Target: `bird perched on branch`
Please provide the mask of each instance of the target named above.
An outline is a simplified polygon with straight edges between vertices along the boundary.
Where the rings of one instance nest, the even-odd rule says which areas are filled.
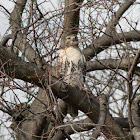
[[[65,82],[70,85],[74,87],[79,87],[79,88],[83,87],[85,76],[85,70],[86,62],[85,57],[82,53],[78,46],[78,40],[76,35],[73,34],[66,37],[65,45],[65,48],[59,50],[58,57],[56,63],[56,68],[57,74],[56,74],[58,78],[62,78],[64,82]],[[72,117],[76,117],[78,114],[78,109],[73,106],[72,104],[68,104],[68,112]]]

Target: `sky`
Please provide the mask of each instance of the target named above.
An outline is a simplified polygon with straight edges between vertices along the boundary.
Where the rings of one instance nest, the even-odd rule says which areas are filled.
[[[9,17],[6,13],[5,15],[5,11],[0,7],[0,40],[1,38],[5,33],[9,26]],[[49,0],[47,1],[54,2],[49,5],[47,3],[42,6],[41,8],[47,11],[52,10],[56,8],[58,8],[56,7],[60,5],[58,4],[62,5],[61,4],[59,0]],[[14,3],[13,0],[0,0],[0,5],[4,6],[10,13],[12,11],[14,7]],[[133,17],[133,20],[140,20],[139,11],[140,13],[140,8],[137,7],[137,9],[135,9],[135,12],[131,12],[131,8],[127,13],[124,14],[124,16],[127,14],[130,14],[130,17]],[[126,20],[124,19],[122,19],[122,23],[120,23],[124,29],[128,27],[124,25],[126,25]],[[40,3],[45,0],[39,0]],[[139,24],[138,29],[140,29],[140,25]],[[6,133],[6,130],[5,131]]]
[[[9,17],[9,16],[4,13],[6,13],[0,6],[0,34],[1,36],[4,35],[4,34],[8,28],[9,26],[9,19],[8,21]],[[11,3],[9,0],[1,0],[0,3],[0,5],[5,6],[3,7],[7,7],[6,8],[10,13],[12,10],[14,5],[12,1]]]
[[[3,37],[10,25],[9,22],[9,16],[1,6],[0,9],[0,40]],[[14,7],[14,3],[13,1],[15,0],[0,0],[0,5],[4,6],[9,12],[13,12],[12,11]],[[8,129],[7,129],[3,126],[1,124],[2,122],[0,121],[0,125],[2,126],[0,130],[0,138],[2,140],[9,140],[7,139],[13,140],[9,137],[11,136],[6,134],[10,134],[9,133]],[[57,5],[59,4],[59,0],[58,1],[56,0],[52,0],[54,2],[49,5],[47,4],[49,3],[43,3],[45,4],[41,7],[40,8],[44,9],[44,12],[47,8],[47,11],[53,10],[55,8],[53,4]],[[5,125],[9,127],[11,123],[11,121],[7,121],[7,115],[4,115],[1,111],[0,114],[0,120],[4,120],[2,121],[4,122],[8,122],[4,124],[7,124]],[[23,102],[27,101],[23,92],[22,94],[21,91],[17,91],[19,90],[15,91],[21,93],[17,95],[20,95],[20,100],[21,98]],[[6,100],[14,100],[14,97],[13,97],[9,95],[13,95],[12,92],[11,90],[7,95],[4,96],[8,99]],[[37,0],[41,3],[41,2],[45,0]],[[2,138],[1,136],[4,135],[5,135],[5,134],[7,135],[6,136]],[[51,0],[49,1],[51,2]]]
[[[8,28],[9,26],[9,17],[7,13],[6,15],[6,12],[2,9],[4,8],[0,7],[0,36],[3,36]],[[58,5],[61,5],[60,0],[47,0],[47,2],[43,4],[43,7],[42,4],[40,8],[44,9],[44,11],[49,11],[54,9],[60,6]],[[4,6],[10,13],[13,9],[14,7],[14,0],[0,0],[0,5]],[[45,0],[38,0],[39,3],[41,3]],[[48,1],[50,1],[50,4],[48,4]]]

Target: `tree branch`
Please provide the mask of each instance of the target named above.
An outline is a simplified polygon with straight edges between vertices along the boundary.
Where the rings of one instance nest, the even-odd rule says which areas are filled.
[[[98,121],[98,125],[97,125],[95,130],[93,131],[92,135],[94,139],[95,139],[99,138],[97,137],[100,136],[101,129],[102,129],[105,122],[107,111],[107,99],[106,95],[100,95],[99,102],[100,100],[100,113]]]
[[[136,0],[125,0],[125,1],[114,15],[107,27],[105,33],[109,33],[111,28],[114,28],[118,23],[118,22],[122,16],[128,9]]]
[[[6,46],[6,43],[10,40],[8,39],[12,39],[12,34],[8,34],[10,35],[5,36],[1,42],[0,43],[1,46]]]
[[[97,124],[93,124],[91,120],[88,118],[86,118],[86,119],[74,122],[73,124],[65,124],[65,126],[62,125],[62,127],[63,131],[64,131],[68,134],[70,135],[75,133],[76,132],[80,132],[87,131],[93,128],[95,128],[93,127]],[[65,135],[60,131],[62,130],[59,130],[59,125],[58,128],[56,129],[58,129],[56,133],[53,138],[50,139],[52,140],[64,140],[65,139]],[[60,127],[61,129],[61,126]]]
[[[132,132],[134,136],[135,140],[139,140],[140,138],[140,134],[139,136],[140,130],[140,116],[138,115],[139,109],[139,104],[138,103],[139,101],[134,100],[131,107],[132,119],[132,123],[133,121],[134,127],[132,128]]]
[[[97,123],[99,115],[99,104],[93,95],[80,90],[77,88],[72,87],[68,85],[67,85],[61,81],[60,81],[56,78],[52,76],[51,81],[52,84],[51,87],[54,94],[56,96],[64,100],[66,103],[71,104],[83,112],[91,119],[93,123]],[[14,78],[20,79],[34,84],[40,87],[42,87],[42,85],[47,88],[45,83],[48,79],[46,74],[48,74],[50,70],[46,70],[48,71],[46,72],[37,67],[36,65],[22,61],[21,59],[16,56],[11,52],[7,50],[7,48],[0,47],[0,58],[2,63],[0,65],[2,64],[6,64],[3,67],[5,68],[5,72],[10,76]],[[121,128],[113,121],[111,116],[107,113],[106,121],[105,124],[107,125],[106,128],[105,134],[106,136],[108,133],[108,137],[110,137],[110,131],[113,135],[117,136],[124,137],[125,135]]]
[[[133,127],[132,117],[132,113],[131,106],[133,102],[133,100],[131,100],[131,98],[133,94],[133,88],[132,84],[133,80],[132,77],[133,79],[134,71],[135,69],[137,64],[138,64],[140,56],[140,49],[139,49],[134,59],[132,64],[129,69],[127,76],[127,90],[128,104],[128,118],[130,129],[131,131]]]
[[[42,61],[40,57],[30,45],[29,42],[26,41],[26,39],[25,35],[21,33],[21,28],[22,14],[26,4],[27,0],[17,0],[16,4],[10,16],[10,22],[12,29],[12,34],[14,39],[15,37],[14,45],[22,52],[24,52],[25,57],[31,62],[35,62],[38,66],[42,67]],[[15,36],[15,32],[16,34],[16,39]]]
[[[100,37],[97,39],[93,40],[93,44],[90,45],[86,47],[83,51],[83,52],[87,59],[88,60],[95,56],[97,54],[105,49],[107,49],[110,45],[115,44],[121,43],[121,41],[125,39],[125,40],[132,41],[136,38],[135,37],[138,38],[135,35],[133,39],[132,37],[131,39],[131,34],[135,32],[131,31],[129,34],[129,38],[128,35],[128,33],[122,33],[116,34],[115,27],[116,26],[118,22],[121,17],[127,10],[136,0],[126,0],[123,4],[114,15],[113,17],[108,24],[104,34]],[[138,32],[134,34],[137,34],[139,41],[140,39],[139,35],[140,36],[139,32]],[[128,37],[128,39],[126,38]]]
[[[77,34],[78,32],[79,23],[79,19],[80,5],[82,4],[83,0],[65,0],[64,16],[64,23],[63,34],[61,40],[62,38],[61,45],[63,47],[64,47],[65,37],[71,34]]]
[[[0,5],[0,7],[1,7],[5,10],[8,15],[10,15],[10,12],[2,5]]]
[[[97,127],[98,123],[97,125],[92,122],[89,118],[86,118],[86,119],[78,121],[75,121],[74,124],[66,124],[65,123],[66,127],[64,125],[64,128],[62,124],[62,126],[65,132],[66,132],[70,135],[75,133],[76,132],[82,132],[87,131],[93,129],[96,125]],[[115,117],[117,118],[113,118],[117,124],[118,124],[123,128],[125,128],[129,129],[129,125],[128,120],[127,118],[120,117],[122,118],[118,117]],[[56,140],[60,139],[61,140],[65,139],[65,138],[64,134],[60,131],[58,130],[54,136],[51,140]]]
[[[93,43],[94,44],[92,44],[88,46],[84,49],[83,48],[83,52],[87,59],[88,60],[95,56],[97,54],[106,49],[110,46],[114,44],[118,44],[126,42],[135,41],[140,41],[140,31],[136,31],[132,30],[132,31],[120,33],[115,33],[115,35],[113,35],[113,40],[111,37],[107,37],[107,35],[103,36],[98,39],[95,39]],[[98,44],[94,43],[97,42],[98,42]]]
[[[98,60],[92,61],[88,61],[86,64],[87,73],[88,72],[97,70],[112,69],[117,69],[115,68],[120,69],[127,71],[128,71],[129,67],[129,64],[132,64],[134,59],[134,57],[132,57],[128,60],[127,58],[117,59],[106,59],[100,60],[96,61]],[[136,65],[134,73],[140,76],[140,67],[137,67]],[[138,63],[140,63],[140,59],[139,58]]]

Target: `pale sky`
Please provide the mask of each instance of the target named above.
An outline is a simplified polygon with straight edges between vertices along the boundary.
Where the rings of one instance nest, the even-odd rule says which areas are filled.
[[[9,18],[5,11],[4,12],[3,8],[0,7],[0,34],[2,37],[8,28],[9,26],[9,19],[8,21]],[[8,0],[0,0],[0,5],[4,6],[10,13],[13,9],[14,5],[14,3]]]
[[[9,25],[9,18],[5,11],[1,6],[0,9],[0,36],[3,36],[7,29],[8,29]],[[45,0],[38,0],[39,4],[40,3],[45,2],[43,4],[40,8],[44,10],[42,11],[50,11],[59,7],[59,5],[61,5],[60,1],[58,0],[47,0],[47,2],[46,2],[43,1]],[[0,0],[0,5],[4,6],[10,13],[12,11],[14,7],[14,3],[13,0]],[[49,2],[50,4],[47,3]]]
[[[1,38],[5,33],[9,26],[9,18],[7,14],[5,14],[5,12],[0,6],[0,40]],[[43,11],[47,11],[52,10],[58,8],[59,3],[61,5],[59,2],[61,1],[57,0],[46,0],[49,1],[50,1],[50,5],[49,6],[47,2],[46,1],[46,5],[45,3],[42,7],[39,7],[45,10]],[[132,19],[138,21],[140,20],[139,12],[140,14],[140,7],[136,6],[138,7],[133,7],[137,9],[133,10],[135,9],[130,9],[128,12],[123,15],[123,16],[129,14],[130,14],[130,18],[134,18]],[[14,0],[0,0],[0,5],[3,5],[10,13],[13,10],[14,6],[14,2],[11,2]],[[122,27],[123,28],[125,29],[129,27],[126,26],[126,20],[124,19],[120,20],[123,22],[120,23]],[[45,1],[43,0],[38,0],[41,4],[41,1]],[[138,26],[138,29],[140,29],[140,23]],[[138,1],[140,0],[136,0]]]

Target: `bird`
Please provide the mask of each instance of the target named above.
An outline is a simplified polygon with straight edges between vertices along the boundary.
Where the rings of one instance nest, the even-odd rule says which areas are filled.
[[[78,46],[78,40],[76,35],[75,34],[71,34],[66,37],[65,44],[64,48],[60,49],[58,53],[58,57],[56,61],[56,72],[57,78],[62,78],[63,81],[68,84],[72,86],[73,87],[77,87],[81,89],[83,86],[85,81],[85,77],[86,73],[85,74],[86,65],[86,61],[85,57]],[[73,117],[79,116],[78,115],[78,109],[73,107],[72,105],[68,104],[68,114],[69,114]]]

